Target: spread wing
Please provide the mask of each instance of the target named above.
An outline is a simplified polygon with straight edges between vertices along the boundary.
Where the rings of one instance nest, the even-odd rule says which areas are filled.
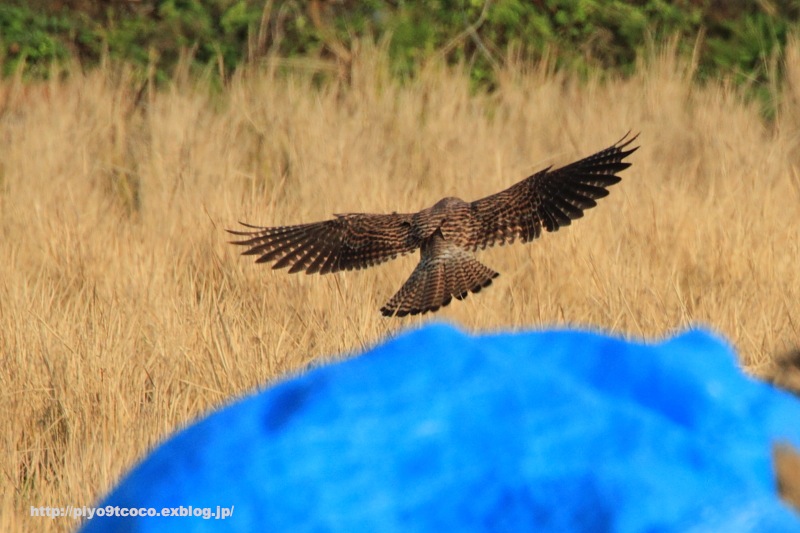
[[[289,273],[304,271],[308,274],[317,273],[323,274],[346,270],[360,269],[379,264],[416,249],[419,245],[412,232],[412,214],[390,214],[354,214],[336,215],[335,219],[315,223],[278,227],[262,227],[241,223],[253,231],[242,231],[226,230],[231,233],[246,238],[231,243],[249,247],[242,255],[258,255],[257,263],[274,262],[273,269],[290,267]]]
[[[624,159],[639,148],[635,147],[625,150],[639,135],[627,139],[627,134],[618,143],[595,154],[566,166],[553,170],[549,167],[527,178],[503,191],[471,203],[474,225],[472,240],[475,249],[513,241],[519,237],[524,243],[540,236],[543,227],[550,233],[570,224],[571,220],[583,217],[583,211],[596,205],[596,200],[609,194],[606,188],[622,180],[615,174],[631,166]]]

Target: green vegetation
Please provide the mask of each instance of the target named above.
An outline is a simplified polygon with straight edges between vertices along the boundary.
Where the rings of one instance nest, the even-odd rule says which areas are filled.
[[[0,5],[0,58],[4,59],[2,73],[7,75],[23,65],[27,66],[27,71],[34,75],[43,75],[53,61],[65,61],[70,55],[62,37],[70,32],[70,22],[66,17],[50,16],[25,8],[6,5]]]
[[[320,0],[67,0],[56,3],[44,0],[12,0],[0,6],[0,59],[5,76],[19,69],[32,76],[46,76],[53,62],[62,63],[76,57],[84,67],[96,64],[105,57],[132,63],[142,72],[151,67],[157,78],[166,79],[183,57],[196,69],[210,68],[225,76],[244,63],[268,57],[329,61],[339,67],[349,64],[351,50],[358,39],[370,38],[387,42],[394,72],[401,77],[413,76],[422,61],[434,55],[469,65],[474,83],[491,85],[497,68],[511,55],[527,61],[547,56],[559,67],[582,73],[599,71],[630,73],[643,49],[666,38],[677,38],[681,52],[698,54],[697,77],[731,76],[739,82],[765,85],[785,46],[790,30],[799,26],[800,6],[796,1],[720,2],[709,0],[531,0],[439,0],[428,2],[365,0],[324,1]]]

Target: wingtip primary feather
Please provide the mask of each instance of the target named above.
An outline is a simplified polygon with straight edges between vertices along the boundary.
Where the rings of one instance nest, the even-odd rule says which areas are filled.
[[[256,231],[245,231],[225,228],[225,231],[233,235],[239,236],[252,237],[256,235],[260,232],[269,228],[267,228],[246,223],[242,221],[238,221],[239,224],[245,227],[252,229]],[[249,244],[247,240],[243,241],[239,240],[240,241],[228,241],[228,243],[233,244],[239,244],[244,245]]]
[[[628,130],[628,132],[618,141],[611,146],[616,149],[621,150],[625,148],[637,140],[640,136],[640,132],[637,132],[636,134],[629,138],[631,134],[632,130]],[[621,151],[620,155],[623,159],[634,152],[638,150],[640,146],[636,146],[626,151]]]

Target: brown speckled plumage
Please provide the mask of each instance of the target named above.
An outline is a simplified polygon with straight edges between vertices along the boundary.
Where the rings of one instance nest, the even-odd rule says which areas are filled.
[[[596,200],[609,194],[607,188],[621,180],[616,174],[630,166],[624,159],[639,147],[624,150],[637,138],[626,136],[616,144],[582,160],[554,170],[547,168],[494,195],[469,203],[456,198],[444,198],[431,207],[414,214],[345,214],[328,221],[291,226],[261,227],[242,223],[253,231],[227,231],[246,238],[232,243],[249,247],[243,255],[258,255],[257,263],[274,262],[273,269],[289,267],[289,272],[326,273],[365,268],[382,263],[420,248],[420,262],[402,287],[381,310],[385,316],[400,316],[431,312],[449,304],[453,297],[460,299],[489,285],[498,274],[476,260],[472,252],[489,246],[513,243],[517,238],[526,243],[540,236],[542,229],[552,232],[583,216],[583,211],[596,205]]]

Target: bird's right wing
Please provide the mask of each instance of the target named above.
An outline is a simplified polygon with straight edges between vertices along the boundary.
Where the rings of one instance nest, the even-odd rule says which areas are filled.
[[[231,243],[249,247],[242,255],[258,255],[257,263],[274,262],[273,269],[290,267],[289,273],[304,271],[308,274],[317,273],[323,274],[346,270],[361,269],[379,264],[415,250],[419,245],[412,231],[412,214],[352,214],[336,215],[335,219],[321,222],[290,226],[274,227],[262,227],[241,223],[252,231],[226,230],[231,233],[245,238]]]
[[[570,224],[572,220],[583,216],[583,211],[596,205],[595,200],[607,196],[609,187],[621,180],[616,174],[631,165],[623,160],[639,147],[626,149],[638,136],[628,139],[627,135],[617,143],[588,157],[558,169],[545,169],[498,193],[471,203],[474,225],[472,240],[477,248],[513,242],[516,237],[525,242],[538,238],[543,228],[551,232]]]

